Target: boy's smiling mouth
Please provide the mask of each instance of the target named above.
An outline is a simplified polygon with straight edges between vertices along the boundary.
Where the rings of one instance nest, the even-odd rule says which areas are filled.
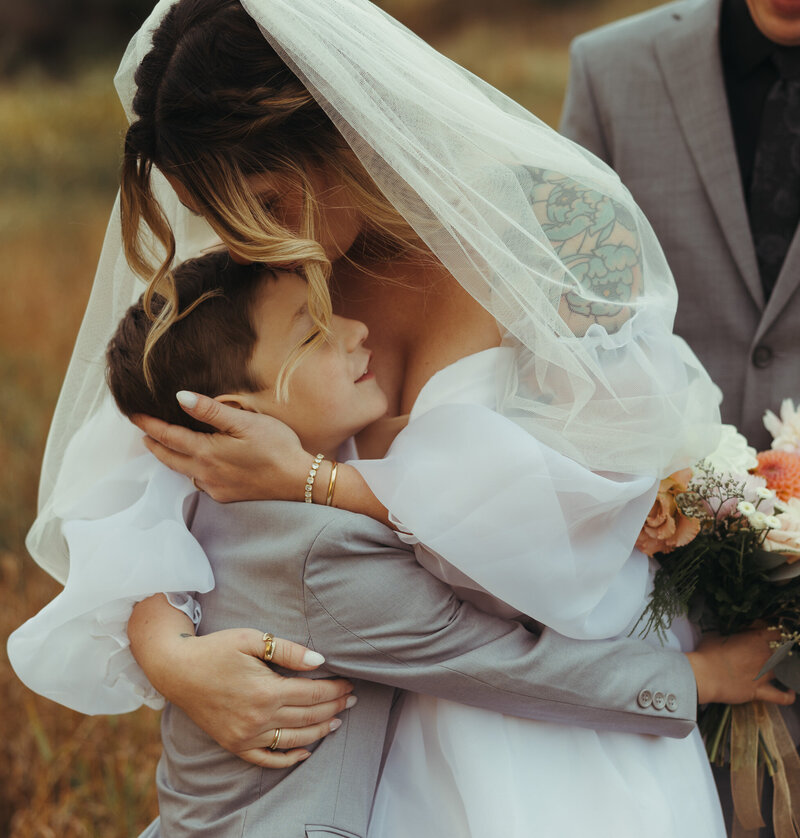
[[[356,379],[354,383],[359,383],[363,381],[368,380],[374,376],[374,375],[369,368],[369,364],[373,353],[369,352],[364,367],[364,372]]]

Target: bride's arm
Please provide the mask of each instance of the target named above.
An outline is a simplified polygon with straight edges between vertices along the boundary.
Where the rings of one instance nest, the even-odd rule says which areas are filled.
[[[186,615],[171,606],[163,595],[156,595],[137,604],[128,623],[128,632],[134,656],[155,688],[184,711],[225,748],[250,762],[269,768],[284,768],[301,761],[311,755],[305,746],[322,738],[339,726],[334,716],[354,703],[351,684],[344,680],[285,678],[276,674],[262,659],[266,644],[260,631],[245,628],[220,631],[201,637],[195,636],[193,624]],[[314,669],[324,662],[321,655],[291,641],[275,638],[272,664],[301,672]],[[277,728],[282,728],[281,751],[267,750]]]

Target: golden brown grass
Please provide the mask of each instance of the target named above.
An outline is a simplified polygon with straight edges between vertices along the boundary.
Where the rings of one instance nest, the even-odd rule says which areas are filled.
[[[5,605],[0,615],[0,633],[4,641],[8,634],[56,594],[59,587],[26,557],[21,541],[34,511],[38,466],[51,411],[82,312],[105,222],[105,209],[81,205],[82,223],[53,228],[50,223],[40,228],[30,227],[12,237],[0,237],[4,303],[0,312],[0,356],[2,432],[0,436],[0,587]],[[10,838],[135,835],[156,813],[151,773],[159,752],[156,715],[148,710],[122,718],[83,717],[28,692],[10,672],[3,647],[0,683],[0,833]]]
[[[92,280],[116,180],[118,136],[123,119],[111,87],[112,67],[103,67],[81,74],[71,85],[54,85],[30,76],[11,88],[0,89],[0,272],[3,302],[0,308],[0,463],[0,588],[4,605],[0,617],[3,651],[0,676],[0,834],[15,838],[67,838],[135,835],[157,814],[152,773],[159,751],[156,713],[147,710],[124,717],[85,717],[33,695],[12,675],[5,654],[5,637],[56,594],[60,587],[29,560],[22,541],[34,514],[39,464],[50,417]]]
[[[32,76],[0,90],[0,274],[3,303],[0,307],[0,573],[2,655],[0,673],[0,834],[15,838],[119,838],[136,835],[156,813],[152,776],[159,749],[156,714],[146,710],[122,717],[84,717],[31,694],[14,676],[5,657],[5,640],[10,632],[57,594],[58,585],[37,568],[24,551],[23,537],[34,515],[39,462],[51,414],[89,290],[114,190],[122,115],[111,85],[113,68],[103,66],[80,74],[69,84],[55,85]],[[522,102],[552,124],[557,122],[568,66],[566,46],[572,35],[611,19],[655,5],[647,0],[607,0],[562,8],[554,2],[547,12],[531,12],[513,25],[503,21],[464,24],[457,32],[437,32],[437,47]],[[394,13],[424,16],[429,0],[395,0]]]

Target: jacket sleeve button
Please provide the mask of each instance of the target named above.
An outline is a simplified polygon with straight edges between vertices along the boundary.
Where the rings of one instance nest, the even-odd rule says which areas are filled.
[[[670,693],[666,697],[666,709],[671,712],[675,712],[678,708],[678,701],[675,695]]]
[[[653,702],[653,696],[651,690],[644,689],[639,692],[637,699],[637,702],[641,708],[645,709],[650,707]]]
[[[657,710],[661,710],[665,708],[666,702],[666,695],[662,692],[655,692],[652,697],[652,706]]]

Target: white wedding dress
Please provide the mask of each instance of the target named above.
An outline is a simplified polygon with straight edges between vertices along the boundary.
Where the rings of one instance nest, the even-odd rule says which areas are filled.
[[[631,548],[654,494],[653,480],[592,475],[557,455],[492,410],[497,382],[512,359],[511,350],[499,348],[469,356],[436,374],[422,390],[408,424],[384,460],[355,462],[415,548],[419,562],[481,608],[507,617],[525,613],[565,634],[590,640],[628,634],[644,608],[652,576],[647,557]],[[423,695],[405,698],[376,796],[368,838],[607,838],[722,838],[726,835],[714,782],[698,730],[682,740],[588,729],[516,718]],[[691,628],[682,625],[684,650],[692,644]],[[676,634],[669,632],[669,645],[681,648]]]

